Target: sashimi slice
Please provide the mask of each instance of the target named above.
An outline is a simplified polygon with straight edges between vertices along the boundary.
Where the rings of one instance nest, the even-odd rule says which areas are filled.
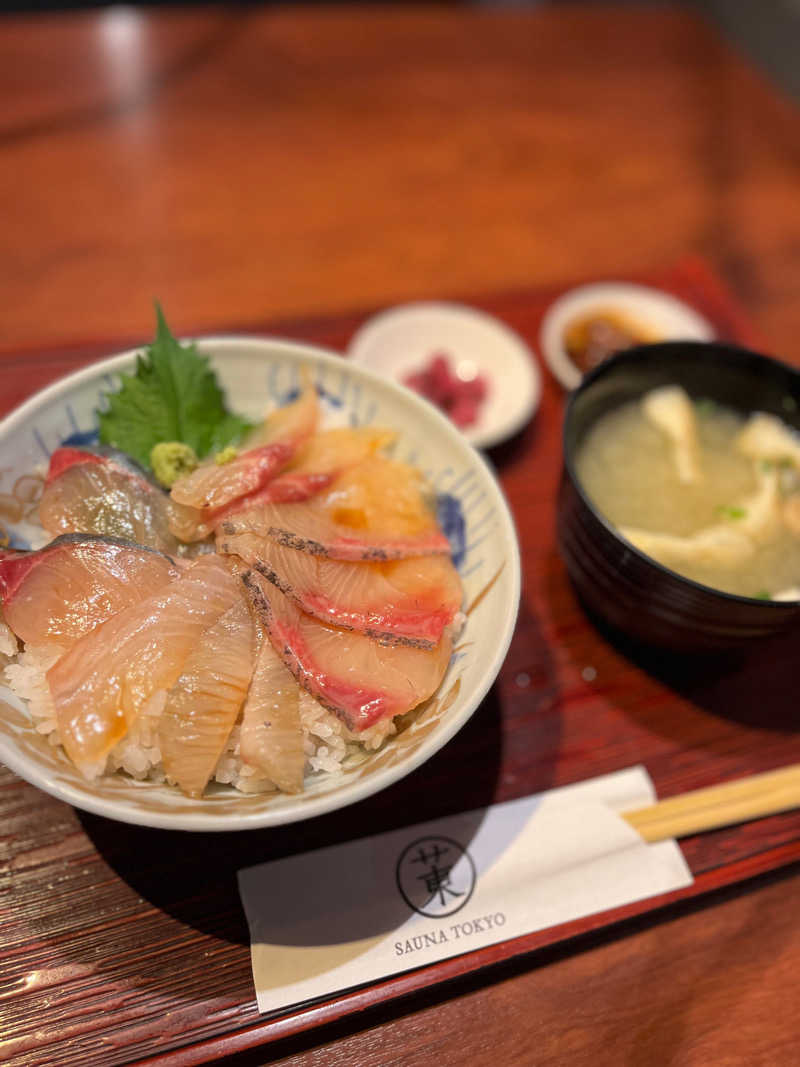
[[[51,455],[45,484],[48,485],[71,467],[85,463],[96,464],[102,464],[104,461],[102,456],[96,453],[73,447],[62,447],[55,450]]]
[[[386,562],[354,563],[327,559],[290,548],[251,532],[218,539],[218,551],[239,556],[266,577],[284,593],[295,599],[304,612],[341,628],[357,630],[384,641],[390,640],[432,648],[441,638],[444,628],[452,621],[462,602],[462,588],[455,568],[447,556],[426,556]]]
[[[166,775],[188,796],[201,796],[223,752],[245,697],[253,669],[254,645],[254,627],[252,615],[241,594],[239,600],[203,633],[185,661],[180,677],[170,690],[158,723],[159,746]]]
[[[305,760],[300,714],[300,692],[297,682],[274,650],[269,639],[265,637],[260,648],[243,712],[240,739],[240,753],[243,763],[258,769],[282,791],[288,793],[302,792]]]
[[[271,411],[260,426],[256,427],[248,436],[244,443],[246,449],[250,449],[282,441],[291,442],[296,450],[316,429],[319,416],[319,406],[317,392],[308,369],[304,368],[301,372],[301,388],[296,398]]]
[[[234,501],[224,509],[214,513],[211,526],[215,527],[230,514],[248,507],[268,502],[283,503],[304,501],[328,488],[342,472],[365,461],[394,440],[395,435],[389,431],[367,427],[357,428],[338,428],[313,434],[297,451],[285,470],[264,488]]]
[[[363,461],[391,443],[395,436],[389,431],[365,427],[361,428],[338,428],[314,434],[298,449],[283,473],[279,474],[263,487],[233,500],[223,507],[214,509],[193,508],[173,503],[173,512],[170,518],[170,530],[183,542],[197,541],[208,536],[227,518],[239,511],[266,503],[283,503],[304,501],[329,487],[342,471]]]
[[[125,539],[170,553],[178,551],[178,541],[169,529],[169,496],[121,461],[106,455],[67,449],[53,453],[50,473],[39,503],[39,517],[43,527],[52,536],[75,532],[96,534]]]
[[[305,504],[265,505],[232,516],[219,526],[225,535],[248,531],[268,536],[284,545],[317,555],[347,561],[389,560],[424,555],[449,553],[450,545],[438,527],[430,495],[420,473],[409,466],[378,456],[374,456],[341,473],[330,488]]]
[[[294,603],[258,573],[251,571],[242,576],[254,605],[264,622],[274,649],[303,687],[324,705],[339,716],[352,731],[360,732],[380,721],[405,713],[432,695],[440,684],[450,660],[452,644],[448,631],[433,651],[398,645],[384,645],[364,635],[329,626],[301,612]]]
[[[31,554],[28,550],[20,549],[15,549],[5,546],[0,546],[0,561],[11,559],[23,558]]]
[[[234,501],[210,515],[210,524],[213,529],[224,519],[237,511],[263,503],[284,503],[304,501],[330,487],[342,472],[365,461],[394,440],[392,432],[370,428],[340,428],[313,434],[297,451],[285,470],[262,489]]]
[[[392,431],[370,427],[336,428],[318,432],[298,451],[288,468],[290,472],[337,474],[346,469],[354,466],[377,454],[393,442],[396,436]]]
[[[292,453],[291,446],[286,442],[275,442],[243,453],[228,463],[218,464],[213,461],[200,467],[175,483],[170,494],[174,502],[201,510],[215,510],[240,497],[255,491],[272,479],[288,461]]]
[[[0,596],[6,621],[16,635],[28,644],[40,646],[54,643],[65,649],[94,627],[119,612],[147,598],[178,577],[179,571],[173,561],[157,551],[124,541],[81,534],[61,536],[39,551],[0,559]]]
[[[193,542],[207,537],[229,516],[250,507],[269,502],[296,502],[305,500],[329,486],[335,475],[325,473],[317,474],[296,472],[280,474],[265,486],[218,509],[199,509],[173,503],[170,518],[170,529],[182,542]]]
[[[157,488],[155,481],[143,468],[124,452],[107,445],[84,446],[80,447],[65,445],[58,448],[51,454],[45,484],[49,484],[71,467],[82,464],[110,465],[117,467],[143,483],[145,487]]]
[[[432,493],[419,470],[406,464],[376,455],[342,472],[320,502],[328,509],[332,521],[355,529],[368,530],[388,536],[416,538],[436,530],[435,504]]]
[[[268,537],[285,546],[321,557],[346,561],[378,561],[430,555],[446,555],[450,553],[450,544],[442,532],[435,526],[415,536],[358,529],[333,521],[328,510],[315,499],[301,504],[267,504],[239,513],[220,524],[221,536],[228,537],[242,533],[257,533],[261,538]]]
[[[71,760],[88,776],[98,773],[109,750],[125,735],[146,702],[160,690],[168,690],[179,677],[185,661],[201,634],[240,598],[240,584],[222,558],[211,554],[200,557],[164,590],[115,615],[80,638],[46,673],[62,742]]]
[[[309,385],[295,401],[273,414],[247,450],[230,462],[220,464],[212,460],[176,482],[170,491],[174,502],[194,508],[216,510],[241,497],[260,489],[284,468],[297,449],[315,431],[318,415],[318,403],[315,389]]]

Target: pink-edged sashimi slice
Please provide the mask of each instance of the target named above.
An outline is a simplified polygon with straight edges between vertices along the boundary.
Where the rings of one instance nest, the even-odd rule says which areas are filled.
[[[180,677],[170,690],[158,722],[158,739],[165,773],[187,796],[200,797],[221,758],[246,695],[253,670],[255,647],[255,630],[252,615],[242,594],[236,603],[202,634],[185,661]]]
[[[313,500],[300,504],[267,504],[237,514],[220,524],[221,538],[248,532],[270,538],[285,546],[321,557],[352,562],[389,560],[429,555],[448,555],[451,549],[448,540],[436,526],[428,528],[417,534],[393,534],[352,527],[333,521],[326,507]]]
[[[173,503],[170,518],[170,530],[180,540],[187,543],[201,540],[207,537],[230,516],[250,507],[269,502],[296,502],[306,500],[329,486],[335,476],[331,474],[287,473],[279,475],[263,487],[220,508],[201,510]]]
[[[453,645],[448,631],[432,651],[401,645],[384,645],[362,634],[329,626],[301,612],[294,602],[254,570],[242,577],[254,604],[265,625],[274,649],[301,685],[322,704],[338,715],[352,731],[361,732],[379,722],[405,713],[432,695],[440,684],[450,660]]]
[[[462,604],[462,587],[456,570],[448,556],[423,556],[378,563],[353,563],[329,559],[294,549],[251,533],[219,537],[217,551],[237,555],[265,576],[284,593],[295,599],[304,612],[341,628],[357,630],[377,639],[431,648],[438,643],[446,626],[451,623]]]
[[[315,432],[318,416],[318,403],[315,389],[309,384],[296,400],[272,414],[248,449],[229,462],[218,463],[213,459],[177,481],[172,487],[171,496],[174,502],[203,512],[214,511],[263,487],[285,467],[297,450]],[[205,521],[207,516],[200,514],[197,521]]]
[[[111,617],[80,638],[47,672],[61,740],[71,760],[90,777],[102,770],[102,761],[113,746],[122,739],[145,705],[159,690],[167,690],[175,683],[191,650],[209,627],[240,598],[240,583],[220,556],[209,554],[200,557],[161,591]]]
[[[300,714],[300,692],[297,682],[271,645],[269,638],[265,637],[261,644],[242,716],[240,739],[240,755],[244,764],[257,770],[274,783],[284,793],[297,793],[302,792],[305,760]]]
[[[386,430],[363,427],[334,429],[315,433],[298,448],[285,470],[259,489],[237,498],[220,508],[202,510],[174,504],[170,522],[171,531],[183,542],[193,542],[209,536],[225,519],[238,512],[265,503],[284,503],[304,501],[330,487],[339,474],[346,469],[362,462],[389,444],[395,436]]]
[[[83,534],[70,534],[58,538],[40,550],[0,559],[0,597],[6,622],[17,636],[32,646],[57,645],[65,649],[89,631],[112,616],[154,594],[179,576],[178,567],[166,555],[130,542]]]
[[[86,464],[113,466],[126,472],[130,477],[138,480],[143,487],[157,488],[150,476],[127,454],[110,446],[101,445],[91,446],[77,446],[63,445],[56,449],[50,456],[46,481],[47,486],[70,468],[77,465]]]
[[[75,532],[96,534],[125,539],[170,553],[177,551],[179,542],[169,529],[170,501],[168,495],[154,485],[125,458],[110,451],[94,452],[64,447],[53,452],[47,480],[39,505],[39,517],[43,527],[52,536]]]
[[[219,528],[226,535],[247,531],[270,537],[289,547],[321,556],[348,561],[387,560],[434,554],[449,554],[450,546],[437,524],[430,492],[418,470],[378,455],[374,455],[339,474],[329,489],[304,503],[265,504],[231,516]]]

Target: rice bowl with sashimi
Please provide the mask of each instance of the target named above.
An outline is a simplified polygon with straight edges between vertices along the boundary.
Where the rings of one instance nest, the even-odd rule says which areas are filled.
[[[37,507],[47,528],[39,529],[34,509],[9,529],[11,543],[0,562],[6,689],[0,759],[28,779],[79,806],[135,822],[193,829],[231,829],[293,821],[355,801],[401,777],[431,755],[466,721],[498,671],[513,628],[519,585],[518,552],[505,502],[485,466],[444,419],[404,391],[317,349],[285,342],[213,339],[202,342],[232,404],[254,423],[260,414],[252,382],[259,376],[272,413],[237,450],[225,448],[178,477],[170,496],[113,452],[97,450],[90,436],[108,374],[132,365],[130,354],[74,375],[31,400],[0,428],[0,439],[15,446],[12,484],[41,467],[35,450],[46,451],[50,473]],[[114,499],[112,528],[97,508],[104,495]],[[123,506],[126,496],[147,503],[145,519]]]

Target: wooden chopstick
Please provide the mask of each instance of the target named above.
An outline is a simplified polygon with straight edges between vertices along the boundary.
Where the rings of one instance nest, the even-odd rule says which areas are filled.
[[[622,813],[622,817],[648,842],[681,837],[794,809],[800,807],[800,764],[795,764],[775,771],[759,774],[706,788],[687,792],[635,811]]]

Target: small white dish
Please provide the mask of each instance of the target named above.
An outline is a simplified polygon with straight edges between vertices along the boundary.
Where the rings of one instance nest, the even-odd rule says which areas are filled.
[[[466,381],[481,374],[488,383],[488,395],[481,405],[476,423],[460,431],[476,448],[489,448],[510,437],[525,425],[538,407],[541,391],[541,376],[534,353],[515,332],[493,316],[465,305],[442,302],[419,302],[388,309],[372,317],[356,332],[347,350],[351,360],[367,367],[387,378],[401,383],[408,374],[421,370],[436,352],[447,354],[455,375]]]
[[[652,340],[686,340],[707,341],[714,340],[715,332],[710,323],[692,308],[677,298],[663,291],[632,283],[602,282],[579,287],[568,291],[550,306],[543,319],[540,331],[540,349],[547,363],[557,380],[568,390],[577,388],[584,374],[572,360],[565,347],[565,331],[573,321],[589,314],[613,311],[635,324],[639,324]]]
[[[285,401],[306,372],[311,374],[331,423],[384,426],[398,431],[394,456],[422,468],[444,504],[442,523],[456,550],[454,559],[461,575],[468,618],[463,636],[437,694],[404,719],[402,730],[378,750],[345,762],[341,772],[308,776],[303,794],[244,794],[229,786],[211,785],[202,798],[193,799],[164,784],[137,781],[119,772],[91,782],[84,779],[62,752],[34,729],[24,702],[10,690],[0,669],[0,762],[35,786],[76,807],[125,822],[160,828],[202,831],[244,830],[295,822],[341,808],[384,789],[424,763],[464,725],[484,697],[503,663],[515,627],[520,591],[520,553],[507,502],[487,464],[445,416],[415,394],[339,356],[308,344],[268,338],[216,337],[197,340],[198,348],[209,356],[232,409],[257,420],[268,405]],[[135,350],[87,366],[37,393],[0,422],[0,494],[19,498],[28,511],[36,505],[30,484],[44,481],[36,472],[62,443],[87,442],[97,428],[97,409],[105,392],[118,388],[120,373],[134,370]],[[16,547],[28,547],[43,532],[28,519],[0,525],[0,531]]]

